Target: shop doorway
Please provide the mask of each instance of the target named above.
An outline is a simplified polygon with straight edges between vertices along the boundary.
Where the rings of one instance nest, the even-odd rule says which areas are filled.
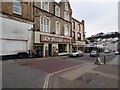
[[[49,56],[52,56],[52,44],[49,44],[48,46],[49,52]]]
[[[43,46],[35,46],[35,50],[38,49],[39,49],[39,57],[43,57]]]

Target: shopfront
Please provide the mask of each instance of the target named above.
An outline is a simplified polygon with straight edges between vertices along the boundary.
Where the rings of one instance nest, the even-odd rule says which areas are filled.
[[[75,43],[73,43],[72,50],[73,52],[76,51],[80,50],[84,52],[85,47],[85,43],[83,42],[79,42],[79,41]]]
[[[40,38],[40,43],[44,44],[43,45],[43,56],[45,57],[52,56],[63,55],[71,53],[70,52],[70,47],[71,47],[73,46],[69,43],[72,42],[70,40],[72,39],[68,38],[60,37],[48,35],[42,35],[41,33]]]
[[[39,51],[39,57],[43,57],[43,44],[35,44],[34,49],[34,55],[36,52],[38,48]]]

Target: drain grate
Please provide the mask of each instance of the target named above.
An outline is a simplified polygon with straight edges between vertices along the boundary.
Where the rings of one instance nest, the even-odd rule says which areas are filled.
[[[31,65],[33,63],[26,63],[22,64],[18,64],[23,66],[27,65]]]
[[[83,77],[79,77],[81,78],[76,79],[81,81],[87,83],[88,83],[92,81],[92,79],[90,79]]]

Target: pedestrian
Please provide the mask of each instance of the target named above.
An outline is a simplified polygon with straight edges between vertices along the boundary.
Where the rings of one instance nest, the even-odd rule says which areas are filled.
[[[39,57],[40,56],[40,52],[39,48],[36,48],[35,53],[36,53],[36,57]]]
[[[96,57],[96,59],[94,63],[95,64],[99,65],[103,64],[100,58],[100,56],[99,52],[96,53],[98,53]]]

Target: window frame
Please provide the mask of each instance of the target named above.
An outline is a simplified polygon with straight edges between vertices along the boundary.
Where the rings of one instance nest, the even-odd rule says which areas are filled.
[[[65,24],[64,27],[64,36],[70,36],[70,26]],[[68,34],[66,34],[66,29],[65,31],[66,27],[68,27]]]
[[[21,2],[23,1],[19,0],[13,0],[13,4],[12,2],[13,6],[13,13],[17,14],[22,15],[22,3]],[[19,12],[17,12],[16,13],[15,8],[19,9]],[[18,5],[18,6],[14,4],[17,3]]]
[[[41,0],[41,9],[42,9],[49,12],[49,1],[48,0]],[[47,2],[48,4],[47,10],[45,8],[43,8],[43,2]],[[45,7],[45,6],[44,7]]]
[[[59,36],[60,32],[60,23],[61,22],[57,21],[55,23],[55,33],[58,34]],[[58,22],[59,24],[59,31],[57,27],[57,26]],[[57,29],[58,31],[58,33],[57,33]]]
[[[42,16],[40,17],[40,30],[41,32],[46,32],[46,33],[49,33],[50,32],[50,19],[47,17]],[[48,20],[48,23],[46,23],[46,20]],[[43,22],[42,22],[42,19],[43,19]],[[46,23],[46,25],[44,25]],[[48,24],[48,27],[47,24]],[[43,28],[41,29],[41,28]],[[46,29],[46,28],[48,28]],[[48,30],[47,30],[48,29]]]
[[[60,9],[58,6],[55,6],[55,15],[59,17],[60,17]],[[59,12],[57,12],[57,8],[59,11]]]
[[[81,41],[81,33],[78,32],[77,35],[77,40],[80,41]],[[78,35],[79,35],[79,36],[78,37]]]
[[[69,21],[69,13],[65,12],[64,13],[64,19],[68,21]]]
[[[72,29],[75,29],[75,21],[72,21]]]
[[[68,3],[65,3],[65,10],[68,11]]]
[[[78,24],[78,31],[81,31],[81,24]]]

